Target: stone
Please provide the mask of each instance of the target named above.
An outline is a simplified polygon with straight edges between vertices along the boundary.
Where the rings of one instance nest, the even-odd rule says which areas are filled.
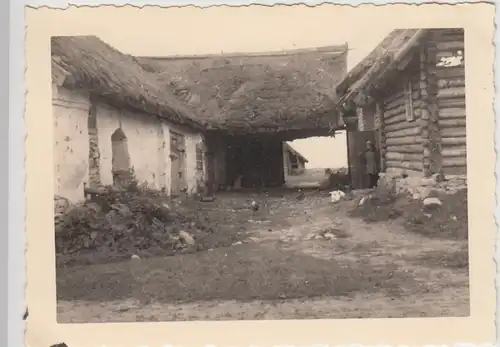
[[[322,236],[326,239],[331,240],[335,238],[335,235],[332,233],[328,232],[326,233]]]
[[[424,207],[425,206],[441,206],[442,204],[442,203],[439,198],[435,197],[429,197],[423,200]]]
[[[179,232],[179,236],[180,240],[181,240],[186,244],[191,246],[195,245],[195,239],[190,234],[183,230]]]

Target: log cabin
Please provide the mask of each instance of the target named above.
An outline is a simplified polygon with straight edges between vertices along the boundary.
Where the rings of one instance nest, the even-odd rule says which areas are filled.
[[[448,29],[399,29],[392,32],[362,61],[349,72],[336,88],[337,94],[340,95],[339,108],[347,128],[349,163],[354,188],[364,188],[363,170],[358,161],[358,155],[363,149],[367,140],[374,141],[380,154],[381,172],[429,177],[435,175],[441,176],[466,175],[466,116],[464,30],[459,28]]]

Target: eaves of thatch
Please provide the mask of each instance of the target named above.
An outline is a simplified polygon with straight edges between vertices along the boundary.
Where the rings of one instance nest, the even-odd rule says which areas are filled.
[[[197,114],[199,120],[205,124],[208,129],[217,130],[235,134],[275,133],[289,134],[289,139],[328,134],[329,129],[339,127],[339,117],[335,111],[337,103],[335,87],[347,72],[347,44],[336,46],[266,53],[234,54],[182,57],[143,57],[137,59],[146,70],[156,73],[165,89],[173,88],[177,96],[186,102]]]
[[[385,81],[390,72],[396,68],[401,59],[405,57],[409,51],[418,46],[429,29],[398,29],[393,31],[364,59],[354,67],[336,87],[336,91],[340,98],[338,104],[342,110],[350,110],[354,108],[359,100],[365,100],[370,93],[380,87]]]
[[[290,152],[300,159],[302,161],[305,163],[307,163],[309,162],[307,158],[306,158],[289,144],[290,143],[284,142],[284,150]]]
[[[69,37],[52,37],[51,44],[52,68],[52,82],[71,90],[80,90],[104,99],[112,105],[134,109],[150,115],[166,119],[175,124],[187,126],[193,129],[203,129],[202,125],[197,119],[194,112],[175,96],[173,92],[158,84],[155,76],[141,67],[134,57],[122,53],[105,43],[95,36],[73,36]]]

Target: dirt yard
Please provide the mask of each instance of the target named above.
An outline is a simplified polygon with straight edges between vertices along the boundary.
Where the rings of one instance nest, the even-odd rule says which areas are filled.
[[[206,247],[195,253],[89,265],[60,266],[57,271],[58,319],[61,323],[148,321],[331,318],[361,318],[469,316],[467,242],[464,238],[444,237],[438,238],[406,228],[403,221],[397,218],[371,223],[349,213],[354,202],[348,201],[332,204],[326,194],[308,192],[302,200],[295,191],[279,191],[256,194],[228,193],[219,195],[214,202],[197,202],[197,208],[211,217],[217,225],[215,233],[231,239],[225,245],[212,248]],[[260,208],[256,213],[249,208],[252,200],[259,202]],[[459,254],[462,261],[454,261]]]

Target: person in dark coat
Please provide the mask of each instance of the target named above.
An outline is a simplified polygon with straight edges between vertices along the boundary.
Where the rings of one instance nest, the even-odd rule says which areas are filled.
[[[365,170],[365,174],[367,177],[368,183],[370,188],[376,187],[378,182],[379,174],[380,170],[379,169],[379,156],[378,151],[374,144],[370,141],[366,141],[366,150],[360,154],[362,164]]]

